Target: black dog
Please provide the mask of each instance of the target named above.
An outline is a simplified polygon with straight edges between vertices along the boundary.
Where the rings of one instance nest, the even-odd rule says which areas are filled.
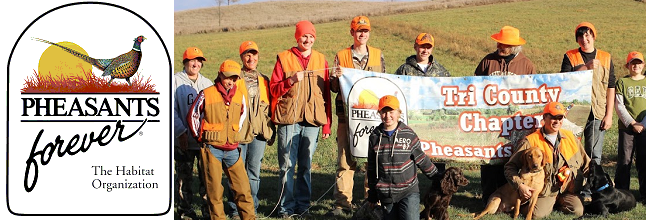
[[[636,200],[633,194],[629,190],[618,189],[614,188],[613,182],[611,180],[609,175],[605,173],[601,165],[596,164],[596,162],[592,161],[589,166],[590,171],[586,188],[589,188],[592,192],[592,202],[584,207],[585,214],[600,215],[606,216],[610,213],[617,213],[630,210],[636,207]]]

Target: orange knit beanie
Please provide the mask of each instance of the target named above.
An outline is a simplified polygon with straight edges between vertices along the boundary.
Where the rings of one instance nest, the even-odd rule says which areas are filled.
[[[316,38],[316,31],[314,26],[310,21],[304,20],[303,21],[299,21],[296,25],[295,37],[298,42],[298,39],[305,34],[309,34],[313,35],[314,38]]]

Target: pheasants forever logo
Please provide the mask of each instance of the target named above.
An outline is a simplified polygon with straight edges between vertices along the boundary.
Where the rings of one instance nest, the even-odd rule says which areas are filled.
[[[8,64],[9,119],[8,124],[8,158],[7,198],[11,213],[22,215],[27,214],[101,214],[107,212],[118,215],[129,214],[145,215],[167,213],[171,197],[171,148],[172,144],[171,123],[171,83],[169,75],[172,71],[170,56],[161,36],[148,21],[130,9],[107,3],[81,2],[61,6],[41,15],[28,26],[16,43]],[[127,23],[117,30],[91,34],[75,27],[87,27],[100,23]],[[80,13],[91,13],[92,21],[79,20]],[[94,206],[77,210],[73,207],[82,207],[87,202]],[[52,32],[51,28],[56,24],[66,24]],[[152,209],[134,208],[144,203]],[[64,197],[66,202],[58,202]]]

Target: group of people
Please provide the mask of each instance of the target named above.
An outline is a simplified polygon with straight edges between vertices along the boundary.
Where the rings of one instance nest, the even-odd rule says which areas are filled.
[[[323,54],[312,48],[317,38],[315,26],[309,21],[298,21],[295,32],[296,46],[279,53],[270,79],[257,70],[260,49],[254,41],[244,41],[238,50],[243,65],[228,59],[220,65],[217,77],[213,82],[199,73],[207,58],[198,47],[188,47],[183,55],[184,70],[174,75],[174,127],[178,202],[177,213],[184,218],[194,218],[192,185],[194,161],[197,160],[201,198],[207,206],[201,212],[212,219],[226,219],[223,201],[224,191],[228,194],[229,216],[233,219],[256,219],[261,166],[265,147],[276,142],[281,184],[279,218],[291,218],[294,214],[307,217],[312,194],[311,174],[312,160],[319,138],[328,139],[331,133],[331,92],[340,93],[339,78],[343,73],[341,67],[386,73],[386,67],[382,50],[368,45],[371,31],[370,20],[365,16],[357,16],[351,20],[349,32],[353,39],[353,44],[337,53],[331,69]],[[582,216],[584,202],[589,202],[590,192],[583,189],[582,185],[590,160],[600,162],[605,131],[612,125],[613,107],[619,116],[619,137],[617,173],[615,179],[618,188],[629,189],[631,158],[636,155],[641,198],[646,197],[646,150],[637,147],[646,143],[646,136],[642,134],[646,120],[646,81],[643,74],[644,58],[640,52],[630,52],[624,65],[630,72],[629,76],[616,80],[610,54],[593,47],[598,32],[591,23],[583,22],[575,28],[576,40],[580,47],[566,52],[561,67],[562,72],[593,70],[592,107],[584,130],[585,146],[569,131],[560,129],[567,110],[558,102],[547,103],[543,112],[544,126],[523,139],[509,161],[503,165],[482,165],[481,173],[484,202],[499,187],[508,182],[517,188],[520,196],[528,199],[533,193],[541,193],[533,215],[538,218],[549,216],[554,206],[566,213]],[[429,178],[443,170],[443,164],[434,164],[420,148],[419,139],[411,128],[400,121],[401,110],[396,96],[383,96],[379,101],[378,110],[382,123],[370,133],[364,185],[364,200],[373,208],[379,203],[385,219],[418,219],[420,199],[416,166]],[[536,74],[536,67],[521,51],[525,42],[517,28],[506,26],[490,37],[497,43],[497,49],[483,58],[474,71],[475,76]],[[347,215],[353,213],[353,177],[359,166],[350,151],[348,117],[339,94],[336,100],[338,154],[333,207],[326,215],[331,216]],[[417,54],[408,57],[394,74],[431,77],[449,77],[450,73],[431,55],[436,43],[431,33],[420,33],[414,40],[413,48]],[[541,147],[547,159],[545,189],[533,189],[519,183],[520,154],[530,147]],[[221,185],[223,173],[230,178],[227,189]],[[411,144],[401,144],[401,139],[409,139]]]

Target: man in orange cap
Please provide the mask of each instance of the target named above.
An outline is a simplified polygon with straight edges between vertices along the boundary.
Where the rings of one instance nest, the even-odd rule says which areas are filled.
[[[420,205],[419,181],[417,177],[417,167],[430,179],[438,170],[421,148],[420,139],[410,127],[399,121],[401,114],[400,104],[396,96],[386,95],[379,99],[378,110],[382,123],[371,132],[369,137],[367,170],[369,190],[368,202],[373,208],[377,202],[381,202],[384,220],[418,220],[420,216]]]
[[[239,146],[242,158],[245,163],[246,170],[250,183],[251,189],[251,193],[254,203],[254,209],[257,214],[257,209],[259,202],[257,195],[260,187],[260,178],[261,164],[267,144],[272,145],[274,141],[275,137],[274,133],[275,127],[270,117],[269,100],[269,79],[257,69],[259,58],[259,49],[257,44],[253,41],[244,41],[239,48],[239,52],[243,65],[241,72],[241,78],[238,82],[244,82],[248,95],[249,113],[245,125],[249,125],[242,128],[241,133],[242,139]],[[228,202],[230,209],[231,220],[240,219],[236,206],[232,198],[231,190],[227,190],[229,199]]]
[[[332,92],[338,93],[336,100],[336,113],[338,117],[337,142],[338,150],[336,178],[336,184],[334,193],[335,201],[334,208],[325,215],[332,216],[338,216],[344,213],[348,214],[352,213],[353,209],[352,201],[353,199],[354,174],[357,169],[357,162],[351,153],[348,133],[349,129],[348,119],[345,110],[342,97],[340,93],[339,78],[343,72],[338,67],[359,69],[369,71],[373,71],[385,73],[385,65],[382,50],[366,45],[370,37],[371,29],[370,20],[365,16],[358,16],[352,19],[350,26],[350,35],[354,38],[354,43],[349,47],[338,52],[334,59],[335,73],[331,80],[331,88]],[[364,180],[364,197],[367,197],[367,176]]]
[[[537,74],[533,64],[524,54],[521,50],[526,41],[520,37],[519,29],[509,26],[505,26],[497,33],[491,35],[491,39],[497,42],[497,50],[485,56],[481,61],[477,67],[474,74],[477,76],[495,76],[516,75]],[[503,173],[504,168],[502,164],[486,164],[481,166],[481,186],[483,193],[482,201],[486,204],[490,195],[497,189],[506,183]]]
[[[474,75],[478,76],[495,75],[514,75],[537,74],[533,64],[522,52],[522,46],[527,42],[521,37],[518,29],[510,26],[504,26],[499,33],[492,34],[490,38],[497,42],[497,49],[496,51],[485,56],[476,68]]]
[[[594,46],[598,33],[593,25],[588,22],[582,22],[576,27],[575,32],[576,40],[580,47],[566,52],[563,59],[561,67],[561,72],[567,72],[583,70],[594,70],[593,74],[592,89],[592,109],[590,113],[584,131],[586,153],[599,165],[601,160],[605,131],[611,127],[614,104],[616,81],[611,55],[605,51],[597,50]]]
[[[241,67],[236,61],[226,60],[221,64],[217,79],[215,80],[214,85],[205,89],[199,93],[188,113],[187,118],[190,133],[196,140],[202,144],[201,153],[205,184],[208,197],[207,204],[209,208],[211,219],[225,219],[223,200],[223,193],[224,189],[221,183],[223,171],[229,178],[229,183],[234,194],[234,199],[241,219],[255,219],[254,205],[248,178],[245,170],[245,166],[240,154],[238,146],[241,139],[240,130],[244,123],[247,116],[247,105],[246,100],[248,96],[244,82],[236,83],[240,76]]]
[[[398,75],[424,76],[435,77],[450,77],[450,73],[436,60],[432,54],[433,49],[435,45],[434,38],[431,34],[425,33],[421,33],[415,38],[414,48],[416,52],[416,55],[409,56],[404,63],[396,70],[395,74]]]
[[[198,93],[204,89],[213,85],[212,81],[200,74],[203,63],[206,59],[200,49],[196,47],[188,47],[183,54],[183,62],[184,66],[183,71],[175,74],[173,78],[174,90],[174,110],[173,114],[174,120],[174,146],[175,171],[177,175],[177,180],[176,184],[178,195],[176,197],[179,204],[177,208],[178,215],[183,219],[188,218],[196,218],[196,215],[191,206],[193,204],[193,192],[192,187],[194,160],[198,160],[199,189],[202,199],[206,200],[206,193],[202,179],[202,170],[200,152],[200,144],[191,136],[187,132],[188,125],[186,116]],[[202,214],[206,215],[206,206],[201,206]]]
[[[323,126],[321,138],[326,139],[330,136],[331,117],[330,90],[328,64],[323,54],[312,49],[316,38],[316,31],[313,24],[308,21],[301,21],[296,24],[295,37],[298,45],[278,54],[277,59],[270,82],[272,120],[277,126],[278,158],[281,182],[284,186],[280,204],[279,217],[288,219],[292,214],[309,215],[305,212],[309,209],[312,189],[311,184],[311,169],[312,159],[318,143],[319,128]],[[297,166],[296,181],[293,177]]]
[[[529,199],[533,193],[540,193],[533,213],[535,218],[542,218],[548,216],[555,208],[566,214],[573,214],[578,217],[583,215],[584,207],[577,194],[583,187],[584,176],[587,176],[590,159],[587,155],[580,141],[569,130],[561,129],[565,116],[565,108],[560,102],[549,102],[544,108],[543,114],[544,126],[525,137],[519,144],[516,151],[504,166],[504,174],[509,184],[518,189],[518,193],[522,198]],[[522,156],[525,150],[536,146],[542,150],[546,164],[544,168],[546,179],[543,189],[534,189],[522,184],[523,180],[519,177],[519,172],[523,165]],[[528,213],[528,202],[520,207],[523,214]],[[555,153],[553,149],[558,149]]]
[[[642,203],[646,200],[646,149],[642,146],[646,146],[646,135],[644,135],[644,125],[646,125],[646,118],[644,112],[646,112],[646,82],[644,72],[645,61],[641,52],[633,51],[628,54],[625,66],[629,71],[629,75],[618,80],[616,87],[615,105],[619,120],[618,125],[618,130],[619,136],[618,145],[617,164],[615,176],[615,188],[629,190],[630,186],[631,167],[634,154],[638,174],[639,192]]]

